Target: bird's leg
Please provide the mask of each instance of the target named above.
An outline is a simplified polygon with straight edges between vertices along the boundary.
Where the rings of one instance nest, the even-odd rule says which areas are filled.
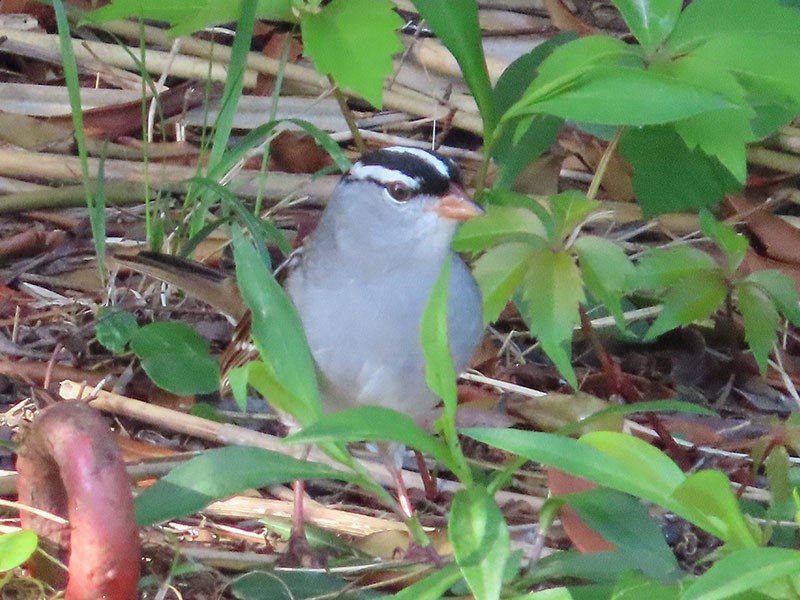
[[[438,486],[436,480],[429,470],[422,454],[418,451],[414,449],[414,453],[425,492],[426,499],[430,501],[434,501],[438,494]]]
[[[293,566],[318,567],[324,565],[324,559],[312,551],[308,542],[305,530],[304,503],[305,494],[304,481],[296,480],[292,484],[293,496],[292,519],[290,534],[286,552],[279,562],[280,566]],[[310,446],[305,446],[300,458],[306,459],[310,451]]]

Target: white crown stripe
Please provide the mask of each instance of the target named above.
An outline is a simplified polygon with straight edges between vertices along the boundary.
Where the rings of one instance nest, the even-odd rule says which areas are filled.
[[[399,146],[395,146],[384,149],[387,151],[392,152],[411,154],[426,162],[444,177],[449,179],[450,173],[448,166],[445,162],[425,150],[417,148]]]
[[[419,189],[419,182],[398,170],[392,169],[377,165],[365,165],[360,162],[354,164],[349,173],[350,178],[362,180],[369,179],[376,181],[382,184],[388,184],[394,182],[400,182],[412,189]]]

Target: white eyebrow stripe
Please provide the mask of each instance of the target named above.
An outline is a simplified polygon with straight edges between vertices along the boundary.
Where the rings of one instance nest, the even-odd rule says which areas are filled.
[[[450,178],[450,171],[448,165],[442,160],[425,150],[417,148],[400,146],[394,146],[385,149],[386,151],[411,154],[423,160],[431,166],[443,176],[448,179]]]
[[[397,170],[377,165],[365,165],[360,162],[356,162],[349,172],[349,176],[354,179],[364,180],[369,179],[376,181],[382,184],[387,184],[395,182],[400,182],[412,189],[419,189],[419,182],[413,178]]]

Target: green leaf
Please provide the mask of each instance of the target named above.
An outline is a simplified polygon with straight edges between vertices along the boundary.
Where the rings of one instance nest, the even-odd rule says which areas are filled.
[[[325,573],[299,569],[295,571],[282,569],[278,570],[263,571],[251,570],[236,577],[230,584],[231,595],[238,600],[309,600],[320,596],[334,598],[346,598],[350,600],[366,600],[372,598],[377,598],[377,594],[353,590],[351,582]]]
[[[686,479],[679,467],[660,451],[647,443],[632,436],[615,432],[595,432],[583,437],[580,441],[559,435],[510,429],[475,428],[461,430],[462,434],[482,442],[536,462],[555,467],[565,472],[658,504],[671,510],[682,505],[672,499],[672,492]]]
[[[446,413],[455,411],[457,399],[456,373],[449,347],[447,328],[447,301],[452,259],[448,256],[440,275],[435,283],[427,302],[421,321],[420,339],[425,360],[425,370],[427,386],[444,402]]]
[[[777,0],[760,0],[756,3],[749,0],[704,0],[691,3],[681,15],[675,28],[667,43],[667,48],[673,56],[682,54],[712,40],[723,38],[740,38],[745,35],[757,37],[764,40],[772,39],[796,42],[800,41],[800,12],[794,9],[782,6]],[[740,52],[745,48],[740,47]]]
[[[544,98],[514,108],[514,116],[538,113],[545,113],[572,120],[597,124],[639,126],[663,124],[733,106],[724,97],[711,91],[664,76],[653,70],[617,65],[604,65],[595,67],[578,79],[568,88]]]
[[[497,140],[493,142],[486,136],[487,146],[491,147],[494,160],[503,167],[494,185],[496,189],[509,189],[520,173],[554,142],[562,123],[561,119],[548,115],[537,115],[530,120],[525,132],[514,142],[514,131],[507,127],[502,130]],[[530,85],[537,73],[539,64],[558,47],[577,38],[573,32],[563,32],[539,45],[532,51],[515,60],[502,74],[498,80],[493,92],[495,106],[498,114],[502,114],[521,97],[524,92]]]
[[[751,282],[745,281],[736,286],[737,306],[744,319],[745,339],[753,354],[762,376],[765,376],[768,364],[769,355],[777,339],[777,331],[780,324],[780,317],[771,298],[758,286]]]
[[[260,369],[254,367],[253,373],[263,376],[261,381],[287,397],[287,409],[291,408],[291,413],[304,426],[321,416],[321,408],[314,364],[300,319],[294,307],[256,249],[244,239],[239,229],[233,229],[234,256],[236,263],[237,282],[252,317],[252,337],[266,366]]]
[[[522,281],[529,267],[530,258],[535,249],[525,242],[513,242],[500,245],[489,250],[476,260],[473,267],[473,273],[480,287],[483,300],[483,306],[484,322],[489,323],[495,321],[511,297]]]
[[[731,227],[715,219],[713,215],[707,210],[702,210],[700,213],[700,219],[701,231],[712,239],[725,253],[728,265],[728,271],[731,275],[737,270],[743,260],[749,245],[748,239],[744,236],[738,233]]]
[[[506,111],[501,120],[505,121],[538,111],[529,108],[537,103],[560,95],[578,85],[586,73],[591,73],[600,66],[625,64],[631,66],[644,66],[641,54],[636,48],[609,36],[588,36],[567,43],[555,49],[540,65],[537,76],[520,98]]]
[[[237,20],[241,11],[242,0],[194,0],[190,2],[164,2],[160,0],[114,0],[111,4],[85,14],[80,22],[101,23],[121,19],[136,18],[166,22],[174,26],[170,33],[174,36],[182,36],[212,26]],[[259,0],[256,12],[257,18],[268,20],[294,22],[291,0]]]
[[[635,287],[646,289],[660,289],[669,287],[684,279],[704,277],[707,273],[719,270],[719,266],[708,253],[688,245],[681,245],[668,248],[656,248],[651,250],[639,260],[634,278]]]
[[[672,551],[665,541],[663,531],[639,500],[620,492],[601,487],[593,490],[562,496],[566,503],[573,508],[588,526],[618,548],[624,556],[620,556],[629,569],[638,569],[650,577],[662,579],[678,571],[679,567]]]
[[[673,128],[662,126],[627,130],[621,139],[620,148],[624,158],[633,166],[633,181],[638,200],[646,218],[666,213],[714,206],[726,195],[742,188],[731,172],[715,158],[708,155],[698,148],[690,149]]]
[[[393,70],[392,55],[403,50],[397,31],[405,22],[394,10],[393,4],[388,0],[333,0],[316,12],[305,12],[301,18],[301,29],[304,46],[304,55],[311,58],[317,71],[323,74],[330,74],[338,85],[356,92],[378,108],[382,106],[383,81]]]
[[[415,7],[426,23],[457,60],[471,93],[475,99],[484,123],[485,136],[490,139],[497,122],[497,112],[485,60],[480,27],[478,19],[478,8],[475,0],[412,0]]]
[[[376,406],[363,406],[322,416],[318,421],[289,436],[284,441],[291,443],[313,444],[331,441],[346,443],[364,441],[388,441],[401,443],[433,457],[449,469],[453,469],[453,461],[446,445],[420,427],[407,415],[387,408]]]
[[[141,360],[142,367],[153,382],[163,389],[179,395],[189,395],[199,393],[209,393],[219,389],[220,373],[218,362],[210,355],[205,342],[194,329],[181,323],[173,322],[160,322],[147,325],[138,329],[131,339],[131,348]]]
[[[732,491],[730,482],[725,474],[716,470],[704,470],[693,474],[674,490],[672,495],[679,508],[680,514],[708,532],[719,538],[733,549],[737,549],[757,546],[760,542],[748,524],[737,499]]]
[[[486,209],[486,214],[466,221],[459,229],[453,242],[453,249],[459,252],[479,251],[490,247],[499,242],[507,242],[515,240],[526,240],[533,249],[538,244],[544,247],[546,232],[541,220],[530,209],[508,206],[489,205]]]
[[[461,574],[457,565],[453,563],[445,565],[443,568],[434,569],[430,575],[404,588],[393,596],[397,600],[438,600],[443,597],[450,588],[457,582],[461,580]]]
[[[677,327],[706,319],[722,305],[728,293],[728,289],[720,273],[709,273],[701,278],[688,278],[675,283],[663,298],[663,309],[645,336],[644,340],[652,340],[664,333]]]
[[[509,532],[501,511],[488,491],[481,485],[458,491],[452,501],[449,517],[448,535],[452,544],[454,557],[477,600],[489,600],[500,597],[506,563],[510,555]]]
[[[615,319],[620,329],[625,329],[626,325],[622,305],[622,298],[629,289],[629,283],[635,275],[635,268],[621,247],[609,240],[595,236],[586,235],[576,239],[575,246],[578,253],[579,264],[584,283],[589,290],[597,299],[601,301]]]
[[[690,150],[698,149],[706,155],[715,159],[742,185],[745,183],[747,174],[746,153],[746,144],[755,139],[750,122],[750,111],[733,108],[729,109],[713,111],[678,121],[674,125],[675,129]]]
[[[778,548],[750,548],[740,550],[720,559],[705,573],[692,582],[680,597],[680,600],[722,600],[735,597],[747,597],[738,595],[751,591],[763,590],[767,585],[781,578],[795,577],[800,568],[800,551]]]
[[[139,327],[136,319],[134,315],[126,311],[116,310],[105,310],[100,313],[100,317],[95,326],[95,334],[98,342],[113,353],[116,354],[122,353]]]
[[[682,7],[682,0],[614,0],[614,4],[620,12],[628,27],[644,49],[648,52],[655,50],[670,34],[674,28]]]
[[[298,480],[319,479],[334,479],[351,482],[352,475],[314,462],[294,458],[278,453],[258,448],[233,446],[208,450],[197,457],[177,467],[139,495],[134,501],[138,526],[145,526],[197,512],[215,500],[227,498],[245,489],[261,487]]]
[[[566,252],[553,252],[548,249],[532,254],[529,259],[529,267],[523,282],[521,307],[524,311],[523,315],[533,335],[537,337],[548,355],[562,374],[573,387],[577,388],[577,381],[570,363],[570,354],[568,345],[572,338],[573,329],[580,321],[578,306],[585,301],[580,273],[572,257]]]
[[[576,191],[566,191],[555,195],[550,198],[551,213],[555,224],[554,233],[555,239],[550,240],[553,245],[561,245],[566,237],[587,218],[589,214],[600,206],[599,201],[588,199],[583,193]]]
[[[754,283],[766,291],[775,303],[781,313],[795,325],[800,326],[800,307],[798,303],[800,299],[796,290],[794,280],[789,276],[777,270],[761,270],[750,274],[745,280]]]
[[[21,530],[0,534],[0,573],[9,571],[22,565],[31,557],[38,547],[38,536],[33,531],[27,530]]]

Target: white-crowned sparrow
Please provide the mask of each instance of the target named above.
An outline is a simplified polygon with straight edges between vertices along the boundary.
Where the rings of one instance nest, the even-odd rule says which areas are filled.
[[[379,405],[396,409],[415,418],[424,416],[438,403],[425,380],[425,364],[420,341],[420,322],[427,300],[448,255],[453,257],[448,299],[448,334],[455,367],[463,370],[477,345],[483,331],[481,294],[469,268],[449,247],[459,223],[483,212],[466,196],[456,165],[438,154],[414,148],[392,147],[367,153],[338,183],[319,223],[290,262],[285,287],[300,316],[320,377],[323,408],[329,412],[360,405]],[[152,253],[142,253],[135,257],[116,257],[120,264],[172,283],[238,319],[243,315],[243,304],[231,282],[200,264]]]

